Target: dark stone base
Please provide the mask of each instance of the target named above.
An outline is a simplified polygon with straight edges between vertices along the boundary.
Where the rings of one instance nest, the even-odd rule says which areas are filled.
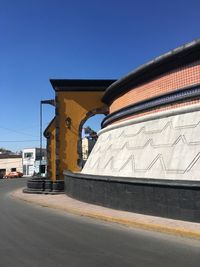
[[[57,192],[64,191],[64,187],[65,185],[64,180],[57,180],[53,182],[52,185],[52,191]]]
[[[27,181],[27,188],[23,190],[24,193],[28,193],[45,194],[54,194],[63,193],[64,191],[64,181],[62,180],[53,181],[43,178],[34,178]]]
[[[52,190],[52,186],[53,182],[50,180],[46,180],[44,186],[44,191],[47,192],[51,192]]]
[[[77,174],[65,171],[64,173],[65,179],[65,190],[67,195],[82,201],[107,207],[122,210],[138,213],[169,218],[189,221],[200,222],[200,181],[195,181],[164,180],[154,179],[128,178],[124,177],[116,177],[98,176],[81,174],[77,173]]]
[[[44,190],[45,180],[44,178],[33,178],[27,181],[27,187],[29,190],[36,191],[42,191]]]

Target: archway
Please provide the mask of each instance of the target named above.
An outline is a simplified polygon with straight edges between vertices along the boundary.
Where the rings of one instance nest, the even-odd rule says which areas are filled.
[[[81,140],[82,127],[85,121],[89,118],[96,114],[103,114],[107,113],[107,105],[102,102],[102,98],[105,91],[115,80],[51,80],[51,83],[55,91],[55,122],[50,132],[55,134],[53,139],[51,138],[50,146],[54,147],[55,154],[50,156],[54,156],[55,169],[55,180],[62,180],[64,177],[64,171],[66,170],[79,173],[82,155]],[[54,179],[51,175],[50,179]]]
[[[101,122],[107,113],[108,113],[107,108],[104,107],[99,109],[94,109],[86,114],[85,118],[82,120],[79,126],[79,132],[78,149],[78,153],[79,157],[78,162],[79,167],[82,169],[92,149],[98,138],[97,133],[101,128]]]

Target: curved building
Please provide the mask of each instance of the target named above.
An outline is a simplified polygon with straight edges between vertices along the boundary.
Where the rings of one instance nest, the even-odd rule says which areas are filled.
[[[140,67],[123,78],[112,84],[105,92],[103,98],[103,102],[109,105],[109,113],[102,122],[103,129],[99,132],[99,138],[82,172],[86,174],[117,176],[124,177],[191,180],[200,180],[200,66],[200,40],[198,40],[173,50],[159,57]]]
[[[66,193],[70,196],[88,202],[118,209],[159,216],[200,222],[200,39],[192,42],[171,51],[143,65],[121,79],[111,84],[104,93],[102,100],[109,108],[109,113],[102,122],[102,129],[99,133],[99,137],[81,173],[64,172],[66,189]]]

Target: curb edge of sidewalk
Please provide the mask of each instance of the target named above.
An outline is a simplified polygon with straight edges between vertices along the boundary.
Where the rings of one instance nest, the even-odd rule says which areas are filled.
[[[152,223],[142,222],[136,221],[138,220],[123,219],[110,216],[102,215],[97,212],[86,212],[80,209],[76,208],[67,207],[63,208],[58,205],[53,205],[45,203],[43,203],[40,201],[36,201],[28,199],[24,196],[19,196],[15,194],[17,190],[10,192],[10,196],[13,198],[21,200],[25,202],[34,204],[43,207],[50,208],[63,211],[68,212],[72,214],[91,218],[103,221],[115,223],[120,224],[126,226],[133,227],[146,230],[152,231],[179,236],[189,238],[200,240],[200,231],[193,231],[184,229],[180,227],[171,227],[163,225]]]

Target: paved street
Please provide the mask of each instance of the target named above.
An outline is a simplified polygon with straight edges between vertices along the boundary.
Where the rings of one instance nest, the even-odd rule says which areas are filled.
[[[115,224],[99,222],[94,220],[68,214],[51,209],[39,207],[13,199],[9,196],[9,192],[25,185],[26,179],[22,179],[4,180],[0,180],[0,266],[3,267],[27,267],[31,266],[38,267],[57,267],[61,266],[78,267],[98,267],[109,266],[118,267],[135,266],[140,267],[173,266],[177,267],[181,266],[200,267],[200,241],[190,240],[142,230],[135,230]]]

